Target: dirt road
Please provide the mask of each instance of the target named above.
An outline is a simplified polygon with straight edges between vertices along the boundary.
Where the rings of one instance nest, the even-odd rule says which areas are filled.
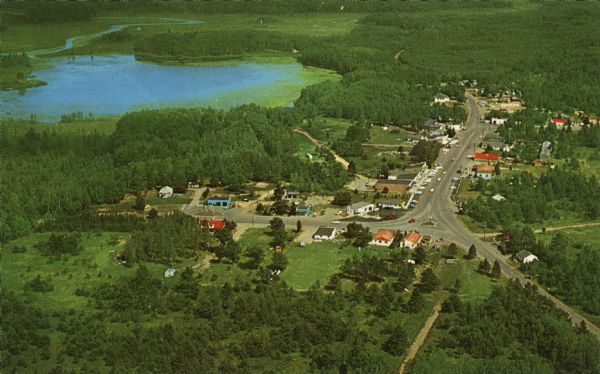
[[[428,335],[439,315],[441,310],[441,301],[435,305],[433,309],[433,313],[429,316],[424,325],[409,348],[406,356],[399,370],[400,374],[404,373],[407,365],[412,361],[425,341]]]

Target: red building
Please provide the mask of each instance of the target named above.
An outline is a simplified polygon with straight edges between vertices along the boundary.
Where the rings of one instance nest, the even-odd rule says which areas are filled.
[[[486,153],[475,153],[474,156],[474,160],[480,161],[483,160],[498,161],[500,157],[499,156],[498,154]]]
[[[201,218],[199,219],[199,223],[201,227],[207,227],[211,230],[222,230],[225,226],[225,220],[221,218],[217,218],[213,217],[211,219],[207,218]]]

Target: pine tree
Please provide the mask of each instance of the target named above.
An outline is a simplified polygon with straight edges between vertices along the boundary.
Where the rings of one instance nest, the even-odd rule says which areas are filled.
[[[499,262],[496,260],[494,263],[492,271],[492,276],[495,278],[499,278],[501,275],[501,268]]]
[[[467,258],[470,259],[474,259],[477,255],[477,249],[473,243],[469,248]]]

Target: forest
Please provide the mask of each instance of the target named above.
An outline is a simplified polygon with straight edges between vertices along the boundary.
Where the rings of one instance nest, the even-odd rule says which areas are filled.
[[[462,202],[461,209],[464,214],[492,229],[506,226],[518,222],[529,224],[544,224],[558,219],[567,212],[574,214],[581,220],[592,220],[600,217],[600,183],[595,175],[587,176],[580,172],[577,160],[573,159],[573,163],[567,163],[563,166],[548,170],[537,177],[527,172],[511,172],[489,181],[478,179],[474,182],[473,190],[483,193],[476,197]],[[507,199],[499,202],[491,198],[498,193]]]
[[[212,185],[224,185],[232,191],[240,191],[248,180],[279,182],[290,181],[293,187],[301,191],[335,191],[341,188],[349,178],[348,172],[335,162],[313,163],[294,155],[298,148],[292,137],[291,127],[300,122],[297,111],[282,108],[268,109],[248,104],[226,112],[210,109],[180,109],[148,110],[126,114],[120,118],[113,133],[74,133],[53,131],[51,126],[44,130],[31,129],[24,133],[9,132],[5,126],[0,141],[4,156],[1,174],[3,180],[11,180],[11,184],[2,184],[1,190],[4,212],[0,222],[2,241],[22,236],[58,217],[77,215],[96,204],[120,202],[125,193],[142,193],[157,186],[169,185],[186,189],[188,181],[207,181]]]
[[[513,254],[522,250],[527,250],[535,254],[540,260],[533,263],[520,265],[523,271],[534,276],[545,286],[552,290],[556,295],[570,304],[578,306],[586,312],[596,316],[600,316],[600,296],[597,291],[600,286],[598,275],[600,271],[600,249],[591,244],[573,240],[567,235],[560,232],[551,236],[551,241],[545,242],[535,236],[531,228],[509,225],[504,228],[504,232],[510,233],[510,241],[505,242],[507,254]]]
[[[487,299],[479,303],[465,302],[455,295],[450,295],[443,305],[442,314],[436,325],[428,347],[416,357],[409,369],[408,373],[430,373],[434,372],[457,373],[474,373],[489,372],[516,373],[530,372],[537,373],[594,373],[600,370],[600,362],[596,359],[600,354],[600,346],[594,336],[587,332],[584,324],[573,330],[566,316],[535,290],[535,286],[527,285],[523,286],[514,280],[505,287],[495,289]]]

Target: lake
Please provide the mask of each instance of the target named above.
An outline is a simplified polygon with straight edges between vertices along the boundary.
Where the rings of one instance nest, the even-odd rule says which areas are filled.
[[[26,119],[34,112],[41,121],[56,121],[63,114],[75,112],[92,113],[95,117],[116,115],[140,109],[180,106],[209,106],[224,108],[251,102],[267,105],[287,105],[297,98],[303,86],[336,77],[332,72],[321,69],[306,68],[290,59],[283,63],[257,63],[252,61],[233,64],[179,65],[166,65],[137,61],[132,54],[105,56],[77,56],[73,62],[66,58],[49,59],[50,67],[34,72],[35,79],[46,81],[49,85],[28,89],[24,92],[10,91],[0,92],[1,109],[4,116]]]

